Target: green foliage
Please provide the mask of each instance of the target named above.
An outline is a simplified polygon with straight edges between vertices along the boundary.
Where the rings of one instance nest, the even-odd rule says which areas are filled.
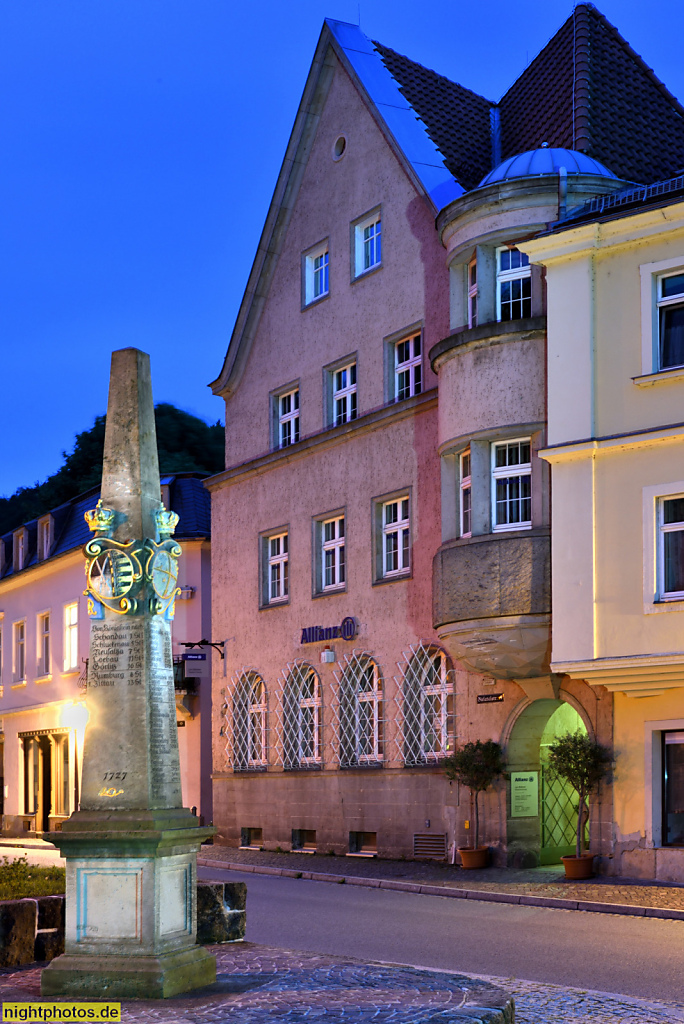
[[[57,866],[43,867],[28,864],[25,856],[14,860],[4,856],[0,865],[0,899],[14,899],[61,894],[65,892],[65,869]]]
[[[549,765],[552,772],[572,785],[579,795],[577,822],[576,856],[582,856],[584,845],[584,825],[589,813],[586,801],[588,796],[596,790],[599,784],[609,772],[612,762],[612,757],[610,751],[584,733],[579,732],[560,737],[548,747]]]
[[[467,743],[445,759],[442,763],[443,770],[450,780],[457,781],[469,788],[474,796],[474,848],[479,847],[479,794],[489,788],[505,771],[505,761],[503,751],[499,744],[491,740],[477,741]]]
[[[505,760],[501,746],[493,740],[483,741],[478,740],[466,744],[445,759],[442,764],[445,773],[450,780],[455,780],[469,788],[474,794],[488,789],[496,779],[502,775],[505,769]]]
[[[73,450],[69,453],[63,452],[64,462],[58,471],[42,483],[20,488],[11,497],[0,497],[0,534],[5,533],[51,510],[82,493],[98,486],[101,480],[106,416],[98,416],[90,429],[77,434]],[[210,426],[202,420],[167,403],[161,403],[155,407],[155,416],[161,475],[185,472],[194,472],[204,475],[220,472],[224,467],[224,428],[220,423]]]

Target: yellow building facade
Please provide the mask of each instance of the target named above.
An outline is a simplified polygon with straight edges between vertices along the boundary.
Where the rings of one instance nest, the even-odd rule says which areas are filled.
[[[548,304],[548,443],[540,454],[551,466],[552,510],[552,672],[589,683],[598,702],[612,702],[614,755],[612,856],[603,860],[603,870],[624,876],[684,881],[684,176],[654,185],[637,187],[596,199],[540,237],[520,245],[533,263],[545,266]]]

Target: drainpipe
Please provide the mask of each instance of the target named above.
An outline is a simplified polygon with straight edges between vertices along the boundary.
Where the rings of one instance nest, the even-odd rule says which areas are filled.
[[[567,171],[566,167],[562,166],[559,169],[558,200],[558,220],[563,219],[567,211]]]

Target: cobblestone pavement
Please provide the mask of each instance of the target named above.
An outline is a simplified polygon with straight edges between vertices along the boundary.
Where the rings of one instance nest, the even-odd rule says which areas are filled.
[[[287,869],[342,876],[400,880],[420,884],[433,884],[453,888],[536,896],[684,911],[684,886],[662,884],[650,882],[601,876],[586,882],[566,882],[562,869],[556,866],[524,870],[490,868],[480,871],[465,871],[460,868],[437,862],[393,861],[370,858],[366,859],[242,850],[219,846],[203,846],[200,855],[205,864],[226,864]]]
[[[279,950],[246,942],[226,947],[212,947],[218,959],[218,984],[199,992],[161,1001],[131,1000],[123,1002],[123,1022],[168,1024],[311,1024],[315,1021],[344,1024],[463,1024],[470,1022],[512,1024],[508,994],[515,998],[515,1024],[683,1024],[684,1004],[658,1003],[621,996],[504,978],[461,975],[397,965],[367,963],[350,959]],[[3,1002],[40,1000],[40,965],[0,970],[0,998]]]

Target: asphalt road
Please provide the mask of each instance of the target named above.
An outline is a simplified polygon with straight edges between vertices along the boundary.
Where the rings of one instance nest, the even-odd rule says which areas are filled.
[[[425,967],[530,980],[646,998],[680,1001],[684,999],[684,922],[460,900],[337,884],[223,871],[213,868],[198,868],[199,878],[248,882],[247,940],[272,946]]]

